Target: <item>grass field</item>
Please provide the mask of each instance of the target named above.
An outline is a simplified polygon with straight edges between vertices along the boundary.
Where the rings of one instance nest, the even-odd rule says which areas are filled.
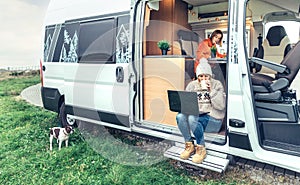
[[[58,151],[56,141],[54,144],[53,151],[49,152],[49,128],[58,125],[57,114],[29,104],[20,98],[19,95],[24,88],[39,83],[39,76],[31,76],[29,77],[21,77],[10,79],[0,81],[0,184],[7,185],[11,184],[16,185],[43,184],[47,185],[54,184],[120,184],[169,184],[182,184],[186,185],[191,184],[248,184],[247,181],[232,179],[230,177],[222,178],[222,180],[203,180],[190,174],[186,171],[175,168],[171,164],[170,160],[163,160],[155,164],[144,166],[136,166],[124,165],[120,163],[111,161],[94,151],[83,139],[78,131],[71,136],[68,149],[63,146],[61,151]]]

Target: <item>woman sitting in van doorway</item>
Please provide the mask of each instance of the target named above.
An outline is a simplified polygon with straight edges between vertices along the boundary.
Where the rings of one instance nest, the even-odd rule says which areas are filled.
[[[217,44],[221,46],[222,46],[223,32],[220,30],[215,30],[210,36],[209,38],[205,39],[199,43],[198,47],[197,52],[196,60],[194,64],[194,68],[195,70],[199,63],[199,60],[204,57],[205,58],[210,58],[211,56],[211,48],[217,48],[216,46]],[[219,53],[216,49],[216,57],[218,58],[222,58],[226,57],[226,54],[223,54]]]
[[[201,163],[204,159],[206,157],[206,153],[204,137],[204,132],[219,132],[222,126],[222,120],[225,114],[225,97],[224,90],[223,86],[221,82],[212,78],[212,70],[206,58],[202,58],[199,64],[196,69],[197,79],[189,83],[186,88],[186,91],[192,91],[197,92],[198,96],[199,111],[199,115],[189,115],[181,113],[177,113],[176,119],[178,127],[184,138],[185,142],[185,150],[181,153],[180,158],[185,160],[189,158],[196,149],[195,155],[191,158],[194,163]],[[195,147],[191,134],[191,130],[196,138],[196,145]]]

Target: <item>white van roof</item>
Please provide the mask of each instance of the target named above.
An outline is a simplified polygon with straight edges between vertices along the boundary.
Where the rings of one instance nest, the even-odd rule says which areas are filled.
[[[51,0],[50,1],[48,8],[45,19],[45,25],[51,25],[65,22],[65,20],[75,19],[80,18],[100,15],[126,11],[130,11],[130,6],[131,0],[113,0],[111,1],[103,0]]]

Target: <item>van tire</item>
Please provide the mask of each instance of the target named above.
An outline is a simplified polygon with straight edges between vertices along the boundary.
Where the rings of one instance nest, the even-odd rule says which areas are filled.
[[[77,127],[77,123],[75,119],[68,118],[66,113],[65,112],[65,102],[62,102],[60,107],[59,110],[59,120],[62,128],[63,127],[68,126]]]

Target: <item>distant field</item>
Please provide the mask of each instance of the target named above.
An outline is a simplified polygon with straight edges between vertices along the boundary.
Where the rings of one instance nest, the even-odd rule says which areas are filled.
[[[232,178],[231,175],[220,175],[221,179],[204,179],[191,175],[187,171],[176,168],[172,165],[172,161],[167,159],[152,165],[142,166],[135,166],[123,165],[119,163],[108,160],[101,155],[95,152],[82,138],[81,134],[77,131],[70,139],[70,145],[67,149],[63,146],[61,151],[57,151],[57,145],[55,142],[52,153],[49,151],[48,134],[49,128],[58,125],[58,121],[56,113],[47,111],[42,108],[33,106],[27,103],[18,96],[24,88],[39,83],[39,76],[20,76],[0,81],[0,184],[7,185],[54,184],[94,184],[123,184],[127,185],[136,184],[182,184],[186,185],[199,184],[252,184],[244,178],[240,179]],[[111,150],[114,150],[114,146],[108,141],[107,145],[112,147]],[[122,149],[126,151],[126,147]]]
[[[30,76],[34,75],[39,74],[39,70],[15,70],[11,71],[4,69],[0,69],[0,81],[7,79],[17,78],[17,77],[21,78],[23,77]]]

